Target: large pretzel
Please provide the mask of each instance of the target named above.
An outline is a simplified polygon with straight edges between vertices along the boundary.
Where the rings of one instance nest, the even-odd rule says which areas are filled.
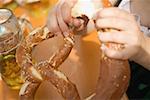
[[[72,33],[68,30],[66,30],[67,25],[65,28],[61,28],[61,29],[64,33],[62,35],[64,39],[64,44],[61,48],[60,46],[56,52],[54,52],[54,53],[49,60],[40,62],[39,63],[35,63],[31,55],[33,48],[43,41],[49,39],[53,40],[51,41],[57,41],[56,38],[60,38],[60,36],[57,36],[49,31],[46,27],[41,27],[36,29],[29,34],[21,43],[17,50],[16,57],[17,62],[21,67],[22,71],[21,73],[25,82],[22,87],[20,91],[20,99],[26,100],[30,99],[34,99],[34,96],[38,88],[43,81],[46,80],[50,82],[55,86],[64,99],[71,100],[76,100],[80,99],[76,86],[61,72],[58,69],[58,68],[64,61],[67,58],[71,51],[73,47],[74,43],[74,38]],[[61,11],[58,9],[59,23],[59,24],[63,24],[63,27],[65,24],[59,12]],[[57,42],[54,42],[56,43],[52,45],[52,48],[55,48],[57,44]],[[55,38],[53,39],[50,38]]]
[[[20,91],[21,100],[22,99],[29,99],[33,98],[36,91],[43,80],[45,80],[49,81],[55,86],[65,99],[70,99],[72,98],[74,100],[79,99],[79,95],[76,88],[74,84],[70,82],[68,78],[61,72],[57,69],[68,56],[74,44],[74,40],[73,36],[69,33],[64,38],[65,43],[64,43],[63,47],[62,47],[57,51],[53,55],[49,60],[43,62],[35,63],[34,62],[31,56],[32,49],[37,45],[44,40],[51,38],[54,38],[55,36],[54,34],[50,33],[46,27],[40,27],[42,28],[38,28],[35,30],[28,36],[26,38],[20,45],[17,51],[17,61],[18,63],[22,68],[21,72],[25,81],[25,82]]]
[[[27,100],[29,99],[33,99],[36,92],[42,81],[46,80],[52,83],[57,89],[60,94],[67,100],[80,100],[80,96],[79,95],[76,87],[63,73],[58,70],[58,68],[68,56],[74,44],[74,41],[73,34],[67,31],[63,34],[64,39],[64,43],[65,42],[63,46],[59,48],[59,50],[53,54],[49,60],[43,62],[35,63],[31,56],[31,53],[34,47],[44,40],[53,38],[57,37],[59,37],[54,34],[48,31],[49,30],[45,27],[40,27],[42,28],[38,28],[35,30],[28,36],[25,39],[18,48],[16,56],[18,64],[22,67],[22,75],[25,82],[20,91],[20,98],[23,99]],[[108,58],[106,55],[102,54],[101,64],[100,71],[100,76],[98,80],[98,82],[95,93],[87,99],[100,100],[117,100],[121,99],[123,95],[126,91],[128,86],[128,84],[130,77],[130,73],[129,66],[127,61]],[[121,48],[120,44],[116,44],[108,43],[107,45],[111,46],[112,48],[121,49]],[[108,0],[103,0],[104,2],[104,6],[111,6]],[[100,31],[110,31],[113,29],[103,29]]]

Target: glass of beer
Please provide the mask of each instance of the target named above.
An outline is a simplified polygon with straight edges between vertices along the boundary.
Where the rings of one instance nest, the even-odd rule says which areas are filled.
[[[21,85],[23,84],[23,80],[21,79],[21,75],[20,71],[21,69],[16,62],[15,56],[17,47],[22,39],[22,34],[20,26],[17,19],[14,15],[11,10],[7,9],[2,9],[1,7],[0,12],[0,70],[1,76],[3,80],[11,89],[16,89],[14,90],[20,89]]]

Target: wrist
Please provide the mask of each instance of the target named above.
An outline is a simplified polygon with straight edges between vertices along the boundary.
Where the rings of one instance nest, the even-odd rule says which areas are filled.
[[[136,62],[136,61],[140,59],[141,55],[142,57],[143,55],[144,50],[145,52],[146,46],[147,42],[146,44],[147,38],[143,35],[141,35],[139,40],[141,41],[136,45],[136,48],[137,50],[135,54],[130,57],[132,58],[128,58],[131,60]],[[142,32],[142,34],[143,34],[143,33]]]
[[[150,55],[150,45],[149,47],[150,42],[150,38],[146,36],[143,36],[142,40],[141,41],[141,45],[139,50],[137,54],[132,58],[130,59],[132,60],[139,64],[148,69],[150,69],[150,61],[149,63]]]

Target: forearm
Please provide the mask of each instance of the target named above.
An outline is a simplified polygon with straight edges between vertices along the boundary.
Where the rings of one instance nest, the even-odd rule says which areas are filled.
[[[133,59],[133,60],[147,69],[150,70],[150,38],[145,36],[144,40],[142,44],[141,49],[139,53],[139,54],[136,55]]]

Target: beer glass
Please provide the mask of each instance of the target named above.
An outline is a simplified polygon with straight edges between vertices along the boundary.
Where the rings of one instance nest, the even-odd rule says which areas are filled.
[[[21,69],[16,62],[15,55],[17,47],[22,39],[22,34],[20,26],[17,19],[14,15],[11,10],[7,9],[2,9],[1,7],[0,12],[0,70],[1,76],[4,82],[12,89],[20,89],[21,85],[23,84],[23,80],[21,79],[20,70]]]

